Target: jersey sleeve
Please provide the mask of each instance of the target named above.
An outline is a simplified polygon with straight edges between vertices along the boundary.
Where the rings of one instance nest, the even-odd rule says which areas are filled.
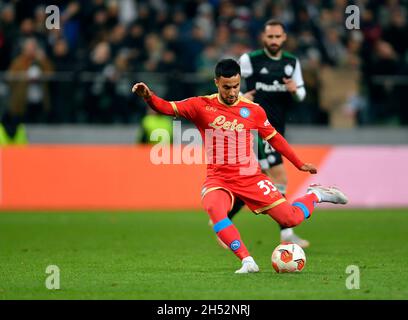
[[[192,121],[196,117],[197,111],[197,107],[200,102],[200,98],[196,97],[193,97],[178,101],[170,101],[170,103],[173,109],[174,113],[176,117],[182,117],[184,118]]]
[[[246,79],[246,78],[250,77],[253,73],[253,70],[250,58],[248,54],[246,53],[239,58],[239,62],[241,70],[241,76]]]
[[[297,101],[302,101],[304,100],[306,95],[306,91],[304,86],[304,82],[301,69],[300,63],[298,59],[296,59],[296,62],[293,75],[292,77],[295,82],[297,86],[295,97]]]
[[[271,125],[263,108],[259,106],[258,110],[257,123],[257,127],[259,134],[264,140],[268,140],[275,136],[277,133],[276,129]]]

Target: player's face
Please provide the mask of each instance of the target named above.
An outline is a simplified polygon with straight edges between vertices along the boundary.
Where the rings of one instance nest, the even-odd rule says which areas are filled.
[[[240,90],[240,80],[241,78],[239,74],[236,75],[229,78],[224,77],[220,77],[215,79],[215,83],[218,88],[218,92],[220,96],[224,103],[231,105],[235,103],[238,99],[239,94]]]
[[[262,40],[265,48],[267,49],[270,54],[274,56],[278,54],[281,50],[284,42],[285,42],[287,37],[286,34],[283,29],[280,25],[267,25],[262,36]]]

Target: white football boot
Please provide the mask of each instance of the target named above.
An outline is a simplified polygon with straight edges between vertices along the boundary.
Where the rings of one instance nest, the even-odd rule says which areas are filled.
[[[330,187],[323,187],[322,185],[318,184],[311,184],[307,190],[307,194],[313,193],[317,196],[318,200],[318,202],[327,202],[335,204],[347,204],[348,200],[347,196],[341,191],[337,188],[332,186]]]
[[[235,271],[236,274],[241,274],[254,273],[259,272],[259,267],[251,256],[248,256],[242,260],[242,267],[238,270]]]

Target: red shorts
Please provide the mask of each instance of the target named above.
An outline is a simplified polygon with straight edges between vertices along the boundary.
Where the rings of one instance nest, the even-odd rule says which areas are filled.
[[[246,176],[245,175],[225,178],[217,176],[209,176],[204,183],[201,194],[202,199],[208,193],[214,190],[221,189],[226,190],[230,195],[232,200],[231,203],[231,210],[234,204],[235,197],[240,198],[254,213],[258,214],[263,212],[278,205],[286,200],[273,184],[268,176],[262,173],[258,173],[254,175]]]

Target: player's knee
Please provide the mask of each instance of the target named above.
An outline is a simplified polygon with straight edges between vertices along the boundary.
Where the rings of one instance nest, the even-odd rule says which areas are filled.
[[[204,210],[209,214],[211,215],[215,213],[216,213],[217,209],[217,207],[215,203],[211,202],[210,203],[208,202],[204,202],[203,207],[204,205]]]
[[[288,214],[283,217],[279,223],[280,225],[287,228],[294,227],[298,225],[304,220],[303,217],[302,217],[291,212],[291,214]]]

